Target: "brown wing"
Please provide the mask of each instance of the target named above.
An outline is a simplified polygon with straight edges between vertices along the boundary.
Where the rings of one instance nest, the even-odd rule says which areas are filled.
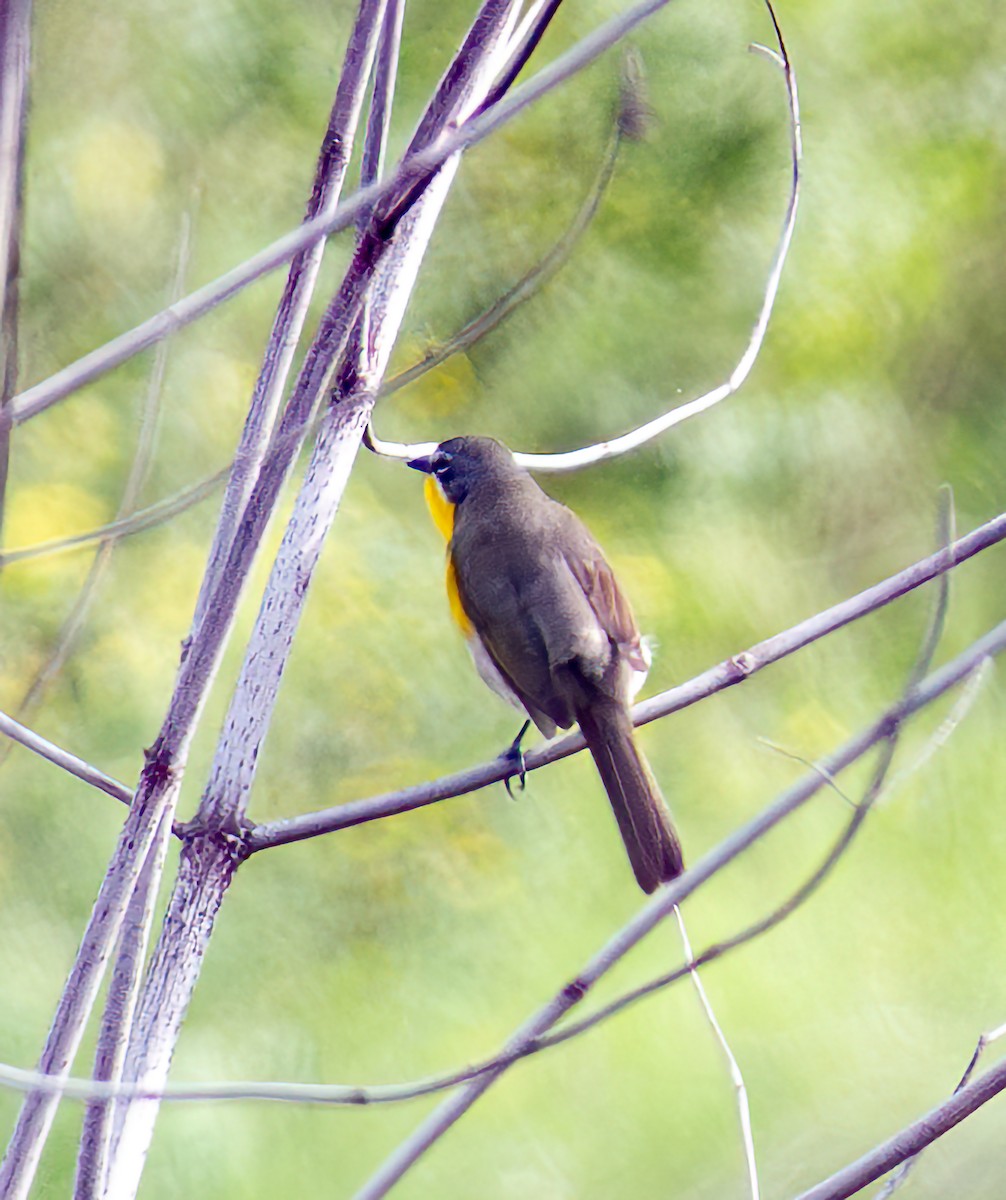
[[[597,621],[626,664],[634,671],[646,672],[649,665],[642,646],[640,633],[630,605],[600,549],[577,519],[576,523],[582,533],[573,544],[563,548],[567,565],[583,592]]]

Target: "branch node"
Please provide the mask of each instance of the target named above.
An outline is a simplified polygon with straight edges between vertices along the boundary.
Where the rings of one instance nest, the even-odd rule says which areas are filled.
[[[574,979],[565,985],[562,991],[563,999],[572,1005],[580,1002],[584,997],[589,989],[589,984],[579,979]]]
[[[756,657],[748,651],[745,650],[732,657],[729,661],[732,667],[743,677],[747,677],[758,669],[758,661]]]
[[[143,751],[144,761],[144,781],[150,789],[159,790],[167,786],[176,773],[176,769],[172,763],[170,751],[164,736],[160,735],[150,747],[146,747]]]
[[[179,825],[177,831],[185,850],[199,854],[203,853],[207,848],[211,848],[215,856],[222,854],[235,868],[248,858],[251,852],[248,837],[252,827],[250,823],[243,826],[234,821],[223,825],[209,825],[197,815],[191,821]]]

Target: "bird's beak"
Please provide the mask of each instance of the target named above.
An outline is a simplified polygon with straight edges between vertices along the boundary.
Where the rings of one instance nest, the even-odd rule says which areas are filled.
[[[432,456],[428,455],[409,460],[406,465],[411,468],[422,472],[426,474],[432,474],[434,470]]]

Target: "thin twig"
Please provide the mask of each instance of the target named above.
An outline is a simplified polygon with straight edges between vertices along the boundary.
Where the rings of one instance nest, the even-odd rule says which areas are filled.
[[[681,910],[676,906],[674,910],[677,921],[689,975],[698,996],[702,1009],[726,1060],[731,1082],[735,1090],[741,1135],[750,1193],[752,1200],[759,1200],[759,1183],[748,1095],[742,1072],[717,1018],[693,960],[693,953]]]
[[[0,733],[76,777],[120,801],[128,807],[131,802],[133,793],[128,787],[83,760],[50,742],[5,713],[0,712]]]
[[[83,548],[109,538],[120,538],[139,533],[168,521],[207,499],[225,482],[231,471],[231,464],[221,470],[174,494],[138,511],[130,517],[108,523],[78,534],[52,539],[26,546],[0,552],[0,568],[12,564],[56,555]]]

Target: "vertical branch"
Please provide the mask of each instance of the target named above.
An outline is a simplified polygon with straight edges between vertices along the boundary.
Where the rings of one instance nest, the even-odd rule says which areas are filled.
[[[184,651],[175,686],[161,730],[148,754],[131,810],[125,822],[55,1014],[39,1063],[40,1072],[64,1077],[76,1053],[127,906],[162,819],[170,821],[173,816],[191,741],[216,673],[258,539],[270,515],[299,439],[286,447],[287,454],[267,475],[257,509],[240,520],[236,535],[225,522],[218,526],[209,561],[227,564],[204,590],[213,599],[205,604]],[[59,1096],[33,1093],[25,1098],[0,1173],[0,1195],[15,1200],[27,1195],[55,1112]],[[227,884],[235,863],[228,860],[220,867]]]
[[[675,905],[674,910],[678,925],[688,972],[707,1020],[724,1055],[736,1097],[739,1122],[751,1200],[759,1200],[760,1191],[748,1095],[742,1072],[730,1045],[715,1014],[698,971],[680,907]]]
[[[365,186],[379,179],[383,173],[391,122],[392,104],[396,85],[404,14],[404,0],[388,0],[374,71],[373,92],[368,117],[361,168],[361,184]]]
[[[196,605],[195,626],[200,623],[237,532],[240,517],[259,470],[274,427],[277,411],[313,294],[324,251],[325,237],[320,237],[292,259],[227,487],[219,518],[218,533]],[[386,0],[360,0],[357,18],[347,46],[341,76],[318,159],[313,187],[304,220],[334,214],[342,191],[384,15]]]
[[[38,1072],[64,1079],[76,1054],[112,948],[144,862],[148,856],[162,819],[171,821],[181,777],[159,760],[150,758],[101,885],[73,965],[59,1001],[38,1066]],[[7,1200],[22,1200],[28,1194],[58,1104],[58,1095],[32,1092],[24,1100],[0,1170],[0,1194]],[[203,696],[182,692],[182,702],[173,706],[169,716],[178,721],[178,749],[184,755]]]
[[[18,343],[18,288],[20,243],[23,208],[23,170],[30,44],[31,0],[0,0],[0,273],[0,428],[0,531],[3,523],[10,449],[11,419],[8,404],[16,389]]]
[[[342,391],[333,392],[295,508],[276,559],[219,742],[211,775],[183,853],[178,878],[142,993],[128,1053],[127,1076],[156,1089],[166,1077],[177,1038],[207,950],[216,915],[245,850],[233,831],[241,828],[262,742],[268,729],[289,651],[324,538],[336,513],[424,253],[460,160],[456,154],[444,165],[403,220],[383,237],[367,227],[348,275],[333,302],[310,351],[258,482],[251,491],[230,556],[246,553],[254,523],[262,517],[258,496],[277,485],[303,432],[315,397],[335,371]],[[476,22],[481,35],[459,70],[449,72],[455,90],[450,110],[456,114],[475,104],[494,77],[498,47],[505,44],[517,5],[514,0],[486,0]],[[158,1113],[157,1101],[138,1101],[126,1107],[112,1153],[106,1194],[126,1198],[135,1195]],[[367,311],[366,334],[347,355],[351,334]]]
[[[170,824],[164,821],[148,856],[129,904],[118,944],[108,995],[99,1032],[93,1079],[118,1082],[122,1081],[127,1042],[124,1032],[130,1028],[136,1008],[158,891],[171,832]],[[103,1193],[116,1106],[114,1101],[97,1101],[87,1104],[79,1147],[74,1195],[77,1200],[91,1200]]]

